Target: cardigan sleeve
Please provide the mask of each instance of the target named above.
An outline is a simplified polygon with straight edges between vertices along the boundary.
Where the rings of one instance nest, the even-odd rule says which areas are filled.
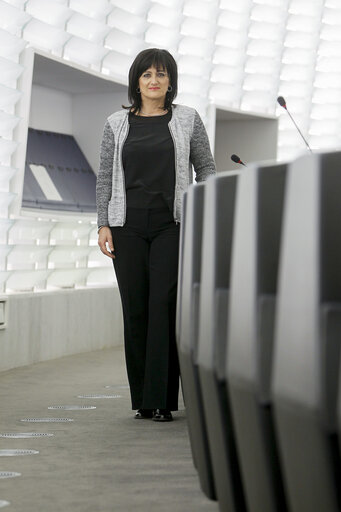
[[[190,160],[194,167],[194,170],[196,174],[195,180],[198,182],[204,181],[211,175],[216,174],[216,166],[210,148],[208,136],[204,125],[197,111],[195,111],[192,136],[190,143]]]
[[[96,185],[96,199],[98,222],[97,220],[98,227],[109,226],[108,217],[108,206],[112,192],[112,182],[113,162],[114,148],[115,144],[114,135],[108,119],[104,126],[100,150],[100,159]]]

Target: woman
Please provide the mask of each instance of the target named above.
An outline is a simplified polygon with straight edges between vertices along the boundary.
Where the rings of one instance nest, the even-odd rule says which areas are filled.
[[[179,224],[181,217],[182,195],[192,180],[192,163],[196,173],[196,181],[202,181],[215,172],[215,165],[210,149],[207,134],[199,115],[193,108],[172,104],[177,92],[177,68],[175,60],[167,50],[148,49],[139,53],[130,67],[128,97],[132,105],[109,116],[104,127],[96,189],[99,233],[98,244],[102,252],[113,260],[123,308],[126,364],[131,393],[132,409],[136,410],[135,419],[151,418],[155,421],[172,421],[172,411],[178,410],[179,370],[175,337],[175,324],[179,236]]]

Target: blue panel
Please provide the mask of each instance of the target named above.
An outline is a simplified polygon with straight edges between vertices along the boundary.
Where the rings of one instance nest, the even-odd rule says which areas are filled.
[[[25,173],[22,205],[25,207],[64,211],[96,212],[96,177],[75,139],[72,135],[56,133],[29,128],[28,133]],[[30,164],[43,165],[61,196],[63,201],[50,200],[46,198],[38,182],[34,176],[29,166]]]

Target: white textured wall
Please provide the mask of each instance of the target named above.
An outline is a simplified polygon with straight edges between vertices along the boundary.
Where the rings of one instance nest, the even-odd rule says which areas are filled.
[[[199,111],[214,141],[214,127],[209,125],[210,103],[216,103],[225,108],[270,115],[279,113],[278,154],[279,160],[292,158],[306,148],[285,111],[278,106],[276,99],[279,94],[285,96],[289,109],[313,148],[331,148],[341,145],[341,78],[339,33],[341,28],[341,3],[337,0],[137,0],[0,0],[0,291],[6,292],[114,282],[111,262],[98,252],[95,215],[63,218],[59,215],[34,213],[23,227],[22,215],[19,223],[25,149],[25,124],[30,105],[32,73],[32,57],[23,58],[25,48],[32,47],[71,64],[126,85],[129,68],[138,51],[148,47],[161,47],[170,50],[179,65],[179,92],[177,102],[191,105]],[[29,125],[74,134],[95,171],[98,166],[99,145],[105,117],[128,99],[114,93],[111,107],[97,91],[69,96],[59,91],[45,89],[33,84]],[[227,140],[223,147],[235,154],[244,131],[237,123],[232,131],[217,130],[216,140]],[[51,261],[53,254],[41,259],[36,245],[65,244],[64,259],[59,270]],[[241,156],[248,161],[258,160],[259,145],[255,137]],[[15,244],[31,243],[33,250],[25,253],[23,262],[14,262]],[[229,168],[228,159],[219,153],[217,159],[219,168]],[[88,253],[76,255],[71,246],[88,246]],[[65,230],[63,220],[73,221],[73,226]],[[93,124],[93,137],[84,127]],[[56,220],[61,223],[56,242]],[[12,275],[19,269],[24,270],[21,275]]]
[[[15,166],[24,159],[25,146],[20,137],[24,135],[32,77],[29,65],[20,63],[23,49],[33,47],[58,57],[126,84],[128,70],[136,54],[146,47],[165,47],[175,56],[179,71],[179,91],[177,102],[195,107],[207,124],[209,103],[216,103],[224,107],[267,114],[280,114],[278,145],[278,159],[290,159],[303,149],[304,145],[287,115],[275,102],[278,95],[285,96],[289,109],[314,149],[341,146],[341,47],[340,43],[341,13],[341,0],[36,0],[0,0],[0,291],[15,292],[26,290],[77,288],[64,293],[84,293],[76,289],[90,284],[114,282],[112,263],[98,251],[95,216],[70,216],[66,218],[52,214],[19,217],[23,169]],[[94,169],[97,168],[99,143],[105,117],[109,114],[107,104],[94,95],[73,98],[71,110],[69,95],[33,86],[30,126],[75,134]],[[35,316],[51,315],[28,294],[21,298],[23,309],[13,303],[13,322],[9,342],[9,331],[0,332],[0,359],[12,366],[16,343],[23,340],[23,360],[18,346],[19,365],[34,361],[39,352],[45,357],[58,357],[57,341],[65,337],[71,324],[56,323],[53,331],[36,338],[37,324],[31,321]],[[84,127],[89,121],[94,124],[97,135],[90,141]],[[56,307],[57,316],[71,321],[64,303]],[[251,161],[257,159],[256,148],[250,144],[250,153],[242,157]],[[115,97],[110,112],[120,107],[121,98]],[[59,248],[63,253],[60,262],[55,263],[54,253]],[[48,335],[53,337],[52,345],[44,345],[43,338]],[[84,343],[88,349],[93,348],[94,338]],[[15,322],[25,322],[15,331]],[[218,155],[223,166],[225,155]],[[38,252],[45,248],[50,254]],[[230,151],[238,152],[235,144]],[[22,259],[16,257],[16,252],[22,255]]]

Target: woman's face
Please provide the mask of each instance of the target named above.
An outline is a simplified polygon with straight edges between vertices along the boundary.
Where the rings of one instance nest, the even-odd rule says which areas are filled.
[[[138,84],[140,88],[142,101],[148,99],[160,100],[164,101],[167,91],[167,89],[170,84],[168,75],[166,69],[157,69],[153,66],[143,72],[139,79],[139,83]]]

